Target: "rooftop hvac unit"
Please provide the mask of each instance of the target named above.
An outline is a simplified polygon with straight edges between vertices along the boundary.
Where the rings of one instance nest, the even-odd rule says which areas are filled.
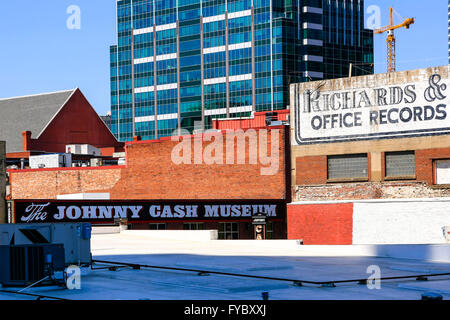
[[[124,158],[126,156],[125,152],[114,152],[113,154],[113,158]]]
[[[95,167],[102,166],[103,164],[103,160],[100,158],[93,158],[91,159],[90,160],[90,165],[91,167]]]
[[[0,245],[19,245],[42,244],[63,244],[65,255],[65,262],[67,265],[76,264],[90,264],[91,260],[90,244],[91,232],[91,225],[88,223],[41,223],[37,224],[0,224]]]
[[[276,112],[266,112],[265,117],[266,126],[268,126],[272,125],[273,122],[278,120],[278,113]]]
[[[85,144],[73,144],[71,145],[66,145],[66,153],[76,154],[83,155],[89,155],[100,156],[101,154],[101,150],[91,145]]]
[[[30,156],[29,160],[29,164],[31,169],[47,168],[70,167],[72,162],[72,154],[49,154],[47,155]]]
[[[0,246],[0,283],[3,286],[27,286],[42,281],[42,283],[49,282],[56,271],[64,271],[65,267],[64,255],[64,248],[62,244],[34,244],[32,245],[22,245]]]

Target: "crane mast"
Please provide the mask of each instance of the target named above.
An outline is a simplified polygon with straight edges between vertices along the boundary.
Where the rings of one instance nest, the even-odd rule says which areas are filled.
[[[396,71],[396,39],[394,34],[394,30],[404,27],[409,30],[410,25],[414,23],[416,19],[412,18],[404,19],[403,23],[396,25],[394,23],[394,11],[393,7],[390,7],[389,21],[389,25],[375,30],[374,31],[375,34],[379,34],[387,32],[387,37],[386,41],[387,43],[387,71],[388,73]]]

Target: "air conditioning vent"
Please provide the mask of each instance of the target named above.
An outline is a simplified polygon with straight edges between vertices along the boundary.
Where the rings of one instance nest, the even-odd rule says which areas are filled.
[[[65,267],[64,248],[63,244],[35,244],[31,245],[22,245],[0,246],[0,283],[4,286],[27,286],[45,278],[46,276],[50,276],[56,271],[63,271]]]
[[[265,117],[266,115],[266,126],[269,126],[273,124],[271,123],[278,120],[278,113],[276,112],[266,112]]]

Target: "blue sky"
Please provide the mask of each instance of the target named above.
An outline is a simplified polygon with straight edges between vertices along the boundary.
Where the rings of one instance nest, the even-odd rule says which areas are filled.
[[[16,0],[12,1],[0,1],[0,98],[56,91],[79,87],[100,115],[110,110],[109,73],[109,46],[116,43],[115,0]],[[397,45],[397,71],[443,65],[448,63],[447,0],[365,0],[365,6],[376,5],[381,8],[381,25],[388,25],[388,9],[391,4],[402,17],[416,17],[416,22],[409,30],[401,29],[396,31]],[[385,35],[375,35],[375,73],[386,72],[386,48]],[[67,29],[66,22],[70,16],[66,9],[71,5],[78,5],[81,10],[81,28],[73,30]],[[396,17],[396,22],[400,22],[400,18]]]
[[[382,20],[380,25],[384,26],[389,24],[389,6],[393,6],[396,11],[404,18],[415,18],[415,23],[407,30],[403,28],[395,30],[397,62],[397,69],[398,71],[444,65],[448,64],[448,0],[365,0],[365,6],[376,5],[380,7]],[[375,73],[386,72],[386,34],[379,34],[374,35],[375,45]],[[394,23],[398,24],[402,22],[396,14]],[[369,18],[368,13],[365,18]]]

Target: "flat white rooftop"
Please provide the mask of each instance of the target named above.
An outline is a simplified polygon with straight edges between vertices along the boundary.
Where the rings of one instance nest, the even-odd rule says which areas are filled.
[[[251,241],[187,240],[154,239],[144,231],[127,231],[113,234],[94,234],[92,240],[92,249],[93,259],[201,270],[321,282],[357,279],[366,279],[373,274],[367,272],[370,265],[379,267],[382,277],[411,276],[436,273],[450,273],[450,264],[445,254],[450,252],[450,245],[425,245],[419,250],[422,254],[429,250],[436,253],[430,256],[423,255],[425,259],[403,259],[391,257],[403,251],[417,250],[419,246],[403,246],[387,254],[384,246],[371,247],[363,246],[301,246],[294,240]],[[293,282],[222,275],[211,273],[205,277],[193,272],[146,268],[135,270],[131,268],[123,268],[113,272],[107,269],[97,270],[82,267],[81,290],[69,290],[58,287],[43,287],[26,289],[24,292],[77,300],[138,300],[142,299],[159,300],[261,300],[261,293],[267,291],[271,300],[420,300],[422,293],[431,291],[442,295],[445,300],[450,299],[450,276],[431,277],[426,281],[418,281],[414,278],[408,279],[381,281],[381,289],[370,289],[365,285],[354,283],[336,283],[336,287],[323,287],[319,285],[305,284],[296,287]],[[37,299],[6,293],[0,293],[0,299]],[[23,288],[7,289],[16,291]],[[443,254],[442,262],[438,261]],[[376,255],[378,249],[381,256]]]

